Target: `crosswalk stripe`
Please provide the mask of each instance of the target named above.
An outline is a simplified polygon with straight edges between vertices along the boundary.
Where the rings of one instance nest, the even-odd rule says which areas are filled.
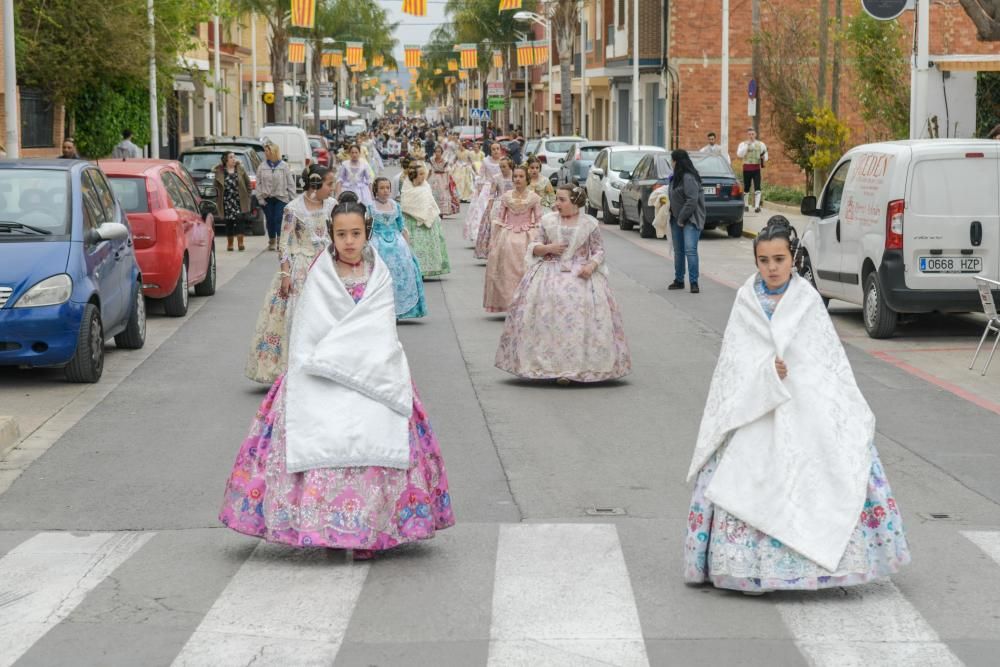
[[[613,524],[505,524],[500,526],[492,607],[492,618],[488,664],[492,666],[522,665],[575,666],[603,664],[647,666],[648,660],[630,580],[616,529]]]
[[[1000,531],[960,531],[962,535],[971,541],[1000,566]]]
[[[103,532],[83,534],[66,532],[42,532],[27,540],[6,554],[0,561],[0,667],[11,665],[52,628],[65,619],[89,593],[119,566],[141,548],[155,534],[150,532]]]
[[[920,665],[928,667],[962,666],[961,662],[940,639],[932,628],[892,582],[886,580],[846,589],[831,589],[790,599],[776,599],[775,604],[783,620],[792,633],[798,648],[813,667],[867,667],[873,665]]]
[[[335,658],[369,570],[368,563],[345,563],[342,553],[318,549],[294,550],[286,546],[261,543],[237,572],[215,602],[173,663],[177,666],[197,666],[244,665],[259,659],[259,664],[330,665]]]

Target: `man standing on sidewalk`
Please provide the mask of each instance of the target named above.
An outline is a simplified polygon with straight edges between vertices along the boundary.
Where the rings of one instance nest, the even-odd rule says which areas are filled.
[[[112,156],[113,159],[134,159],[142,157],[141,149],[131,141],[132,132],[129,128],[122,131],[122,141],[113,149]]]
[[[761,172],[768,160],[767,149],[764,143],[756,139],[756,132],[753,128],[749,128],[747,134],[747,140],[740,143],[737,150],[737,157],[743,161],[742,170],[743,174],[745,211],[749,211],[749,201],[751,184],[754,186],[754,209],[758,214],[761,210],[762,193],[761,188]]]
[[[727,162],[731,162],[728,153],[724,152],[722,146],[717,143],[717,136],[715,132],[710,132],[707,134],[708,144],[700,148],[700,152],[713,154],[721,156],[725,158]]]

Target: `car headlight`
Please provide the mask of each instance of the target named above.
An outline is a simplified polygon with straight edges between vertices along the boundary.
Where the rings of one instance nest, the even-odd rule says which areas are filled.
[[[14,306],[16,308],[49,306],[64,303],[70,298],[72,290],[72,280],[68,274],[60,274],[42,280],[29,289],[17,302]]]
[[[620,190],[625,184],[623,181],[618,181],[612,180],[608,182],[610,183],[609,184],[612,188]]]

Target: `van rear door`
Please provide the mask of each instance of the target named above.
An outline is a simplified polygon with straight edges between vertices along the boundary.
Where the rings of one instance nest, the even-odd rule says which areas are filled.
[[[906,286],[912,289],[943,290],[969,290],[974,288],[973,275],[997,279],[1000,274],[1000,149],[1000,142],[978,142],[966,144],[943,143],[935,146],[925,146],[915,150],[906,195],[903,230]]]

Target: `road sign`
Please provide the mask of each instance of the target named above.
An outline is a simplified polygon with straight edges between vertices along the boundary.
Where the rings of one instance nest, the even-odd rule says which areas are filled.
[[[880,20],[891,20],[896,18],[900,15],[907,9],[912,7],[912,0],[862,0],[862,4],[864,11],[874,18]]]
[[[490,97],[488,100],[488,110],[501,110],[505,109],[506,105],[506,100],[501,97]]]
[[[504,97],[505,91],[504,81],[496,81],[494,82],[488,82],[487,87],[487,95],[489,98],[496,97]]]
[[[477,120],[481,120],[480,111],[478,108],[474,108],[470,110],[470,119],[475,121]]]

